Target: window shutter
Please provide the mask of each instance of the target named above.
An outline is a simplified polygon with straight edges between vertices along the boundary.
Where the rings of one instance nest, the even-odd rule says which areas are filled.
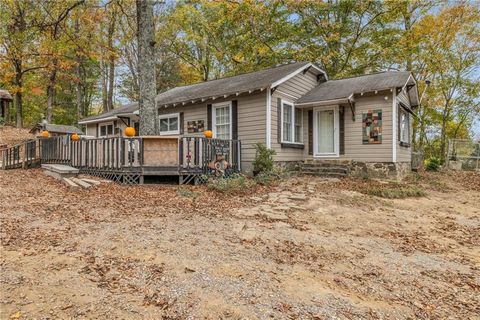
[[[182,111],[179,115],[179,134],[183,135],[184,133],[184,114]]]
[[[313,110],[308,110],[308,133],[308,153],[309,155],[313,155]]]
[[[207,130],[212,130],[212,104],[207,104]]]
[[[282,121],[282,117],[281,98],[277,98],[277,141],[280,145],[281,143],[281,139]]]
[[[238,102],[237,100],[233,100],[232,103],[232,111],[231,109],[232,115],[232,138],[233,140],[237,140],[238,138],[238,110],[237,105],[238,107]]]
[[[339,153],[340,155],[344,155],[345,153],[345,111],[344,109],[339,112]]]

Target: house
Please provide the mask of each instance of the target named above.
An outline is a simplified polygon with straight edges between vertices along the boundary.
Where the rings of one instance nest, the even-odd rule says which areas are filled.
[[[410,72],[388,71],[335,80],[328,80],[327,74],[314,64],[307,62],[298,62],[259,71],[195,84],[177,87],[157,95],[156,104],[158,111],[158,136],[202,136],[204,130],[211,129],[215,138],[242,140],[242,170],[250,173],[255,155],[254,143],[261,142],[276,151],[275,161],[283,165],[295,165],[320,160],[349,166],[350,172],[358,173],[367,172],[382,175],[397,176],[409,170],[411,158],[411,134],[413,110],[419,103],[416,81]],[[106,136],[122,134],[122,128],[139,122],[138,104],[131,104],[99,115],[83,119],[78,123],[86,126],[87,135]]]
[[[6,122],[9,115],[8,113],[9,105],[13,100],[12,96],[10,94],[7,90],[0,89],[0,118],[4,121]]]
[[[40,135],[41,132],[45,130],[49,132],[50,136],[58,136],[76,134],[81,135],[84,133],[80,129],[74,126],[68,125],[45,124],[43,124],[39,123],[30,130],[30,133],[37,135]]]

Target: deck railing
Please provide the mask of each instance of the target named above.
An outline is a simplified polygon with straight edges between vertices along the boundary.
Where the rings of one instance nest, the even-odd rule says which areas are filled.
[[[66,137],[54,137],[40,140],[41,148],[41,158],[43,163],[66,163],[78,168],[99,169],[112,170],[127,167],[138,167],[142,165],[142,139],[139,137],[129,138],[117,137],[89,139],[76,141],[72,141]]]
[[[73,141],[67,136],[61,136],[32,140],[1,151],[2,168],[7,169],[31,166],[40,163],[48,163],[67,164],[89,173],[104,172],[141,172],[143,167],[155,168],[156,164],[152,157],[169,159],[169,169],[173,174],[184,175],[197,175],[222,172],[228,174],[241,171],[241,142],[237,140],[209,139],[201,137],[181,137],[176,140],[173,148],[160,149],[154,144],[147,154],[147,145],[144,146],[144,138],[140,137],[127,138],[119,137],[84,139],[77,141]],[[149,137],[150,141],[157,137]],[[166,173],[164,165],[161,169]],[[178,155],[178,161],[174,160]]]
[[[237,172],[241,172],[241,141],[237,140],[209,139],[200,137],[183,137],[179,139],[179,167],[180,171],[184,170],[189,171],[200,171],[206,174],[214,171]]]
[[[0,151],[0,155],[1,167],[3,169],[26,168],[31,167],[38,163],[40,159],[40,155],[39,146],[36,140],[29,140],[22,143],[5,149]]]

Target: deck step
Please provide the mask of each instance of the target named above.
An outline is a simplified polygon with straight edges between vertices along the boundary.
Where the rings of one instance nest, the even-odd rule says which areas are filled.
[[[81,187],[75,183],[69,178],[63,178],[62,180],[66,186],[73,190],[78,189]]]
[[[85,178],[81,178],[81,180],[92,185],[93,185],[97,186],[101,184],[101,182],[96,180]]]
[[[80,179],[76,178],[70,178],[73,182],[81,186],[82,187],[87,189],[88,188],[92,187],[92,185]]]
[[[309,175],[327,177],[334,177],[339,178],[346,177],[349,173],[349,168],[347,163],[343,161],[331,161],[313,160],[305,161],[301,166],[300,171],[302,174]]]

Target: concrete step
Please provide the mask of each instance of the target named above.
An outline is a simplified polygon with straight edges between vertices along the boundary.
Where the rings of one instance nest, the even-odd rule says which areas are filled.
[[[339,167],[348,168],[348,165],[337,163],[326,163],[316,162],[310,163],[312,162],[309,162],[302,164],[302,166],[315,167]]]
[[[94,185],[96,186],[101,184],[101,182],[96,180],[85,178],[81,178],[81,180],[86,182],[87,183],[92,184],[90,185]]]
[[[326,173],[330,172],[335,173],[343,173],[347,174],[348,172],[348,168],[340,167],[318,167],[302,166],[301,171],[304,172],[313,172]]]
[[[92,185],[80,179],[76,178],[70,178],[73,182],[81,186],[82,187],[87,189],[88,188],[92,187]]]
[[[51,176],[57,179],[61,180],[64,178],[69,178],[74,177],[79,173],[79,169],[67,165],[55,164],[42,164],[41,166],[44,170],[44,174]]]
[[[80,186],[75,183],[69,178],[63,178],[62,180],[66,186],[67,185],[70,188],[68,189],[75,190],[80,188]]]
[[[341,178],[346,177],[347,175],[346,173],[330,172],[302,172],[301,174],[305,175],[314,176],[324,177]]]

